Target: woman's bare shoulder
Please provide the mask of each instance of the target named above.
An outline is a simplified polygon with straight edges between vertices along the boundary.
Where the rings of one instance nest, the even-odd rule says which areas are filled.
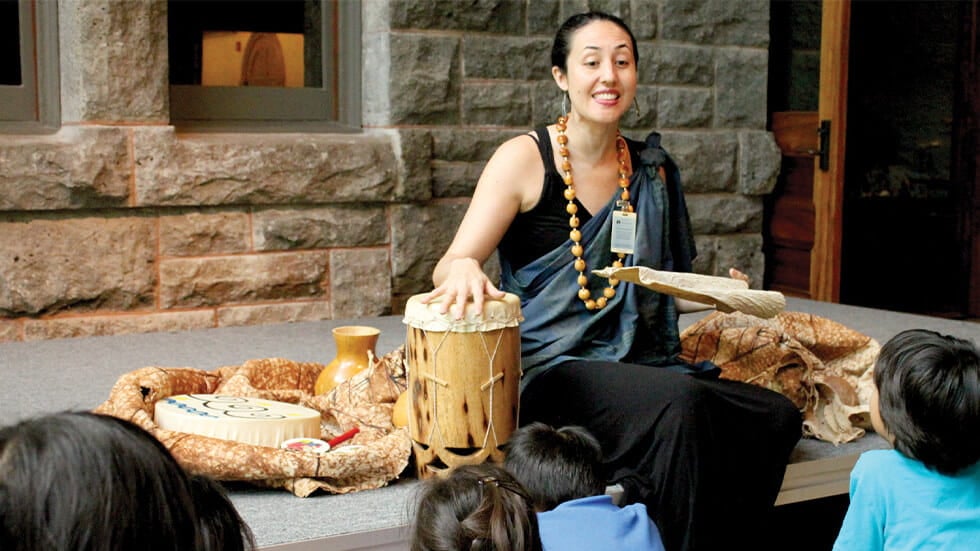
[[[509,139],[499,146],[486,166],[481,180],[492,182],[493,187],[507,189],[520,199],[521,211],[525,211],[538,201],[544,174],[544,168],[534,133],[519,135]]]
[[[484,170],[484,176],[489,176],[495,179],[502,178],[513,182],[515,176],[523,176],[536,168],[541,168],[542,164],[535,139],[532,134],[521,134],[505,141],[498,147],[488,162]]]
[[[534,131],[515,136],[503,142],[497,149],[494,154],[495,158],[501,157],[510,162],[517,161],[522,161],[526,162],[539,158],[538,149],[538,141],[540,139]]]

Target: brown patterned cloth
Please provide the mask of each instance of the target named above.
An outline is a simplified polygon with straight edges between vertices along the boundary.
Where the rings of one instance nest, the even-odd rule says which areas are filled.
[[[316,378],[325,365],[316,363],[301,363],[279,358],[250,360],[242,365],[222,367],[211,372],[185,367],[147,367],[122,375],[111,389],[109,399],[94,410],[135,422],[158,438],[187,470],[222,480],[247,481],[261,485],[284,488],[303,498],[318,490],[339,493],[382,487],[399,475],[407,465],[411,454],[411,441],[406,428],[395,428],[391,423],[393,405],[406,384],[402,347],[372,362],[370,367],[320,397],[313,394]],[[327,440],[355,426],[360,428],[358,435],[325,454],[260,446],[158,428],[154,420],[154,406],[157,401],[173,394],[219,394],[267,399],[299,404],[321,412],[321,438]]]
[[[681,334],[682,360],[693,363],[709,359],[722,369],[722,378],[747,382],[775,390],[789,397],[804,414],[803,433],[807,435],[836,444],[860,439],[870,426],[868,401],[873,390],[873,365],[880,347],[874,339],[826,318],[799,312],[783,312],[768,320],[740,313],[715,312],[688,327]]]

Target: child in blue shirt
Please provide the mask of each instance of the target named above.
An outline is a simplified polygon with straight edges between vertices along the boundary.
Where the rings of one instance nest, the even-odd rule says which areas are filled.
[[[874,376],[876,391],[871,400],[871,418],[876,431],[893,444],[894,450],[876,450],[863,453],[851,473],[850,492],[851,502],[834,546],[834,551],[894,551],[931,549],[974,551],[980,547],[980,354],[974,344],[965,340],[925,330],[909,330],[898,334],[883,346],[875,365]]]
[[[511,436],[506,446],[505,466],[526,489],[537,512],[538,526],[544,551],[567,551],[609,549],[620,551],[664,551],[658,528],[648,516],[645,504],[635,503],[622,508],[613,503],[611,496],[604,494],[605,484],[602,474],[602,454],[599,442],[583,427],[569,426],[556,429],[538,422],[517,429]]]

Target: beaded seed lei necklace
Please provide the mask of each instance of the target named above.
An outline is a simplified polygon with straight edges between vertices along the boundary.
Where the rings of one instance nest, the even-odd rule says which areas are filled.
[[[576,195],[567,145],[568,141],[566,132],[568,117],[563,115],[558,117],[556,124],[558,151],[562,159],[563,180],[567,187],[564,192],[564,197],[568,202],[565,210],[570,216],[569,222],[570,230],[569,236],[573,244],[570,250],[574,258],[574,269],[579,272],[577,280],[579,286],[578,297],[589,311],[598,311],[605,307],[607,301],[615,296],[618,279],[609,278],[609,284],[603,291],[603,295],[593,299],[588,288],[588,278],[585,273],[587,266],[583,258],[584,248],[581,242],[580,222],[577,214],[578,208],[574,201]],[[634,210],[629,202],[628,152],[624,138],[618,132],[616,141],[618,164],[618,184],[621,189],[619,202],[628,213]],[[617,253],[618,257],[612,263],[613,267],[619,268],[623,266],[624,253]]]

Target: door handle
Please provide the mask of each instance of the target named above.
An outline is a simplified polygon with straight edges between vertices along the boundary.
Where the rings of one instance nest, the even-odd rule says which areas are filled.
[[[825,172],[829,170],[829,155],[831,124],[831,120],[821,120],[817,129],[819,149],[811,152],[818,158],[820,170]]]

